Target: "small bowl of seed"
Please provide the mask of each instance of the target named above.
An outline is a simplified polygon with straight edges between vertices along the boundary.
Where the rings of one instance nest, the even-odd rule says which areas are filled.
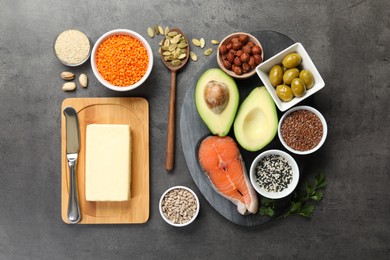
[[[251,165],[250,172],[250,180],[252,185],[257,192],[264,197],[272,199],[278,199],[283,198],[291,194],[298,184],[299,178],[299,169],[297,164],[293,157],[284,151],[278,150],[269,150],[262,153],[255,158]]]
[[[318,150],[325,142],[327,135],[327,124],[325,118],[319,111],[312,107],[308,106],[297,106],[287,111],[282,117],[279,122],[278,129],[278,136],[280,141],[285,148],[291,152],[296,154],[303,155],[310,154]]]
[[[79,30],[75,29],[69,29],[62,32],[55,38],[53,46],[54,53],[57,59],[63,64],[70,67],[75,67],[83,64],[87,61],[90,56],[91,52],[91,43],[87,35]]]
[[[175,186],[170,188],[164,192],[160,199],[159,206],[159,210],[162,217],[167,223],[173,226],[178,227],[183,227],[188,225],[192,223],[196,218],[199,212],[200,204],[197,196],[192,190],[187,187],[183,186]]]

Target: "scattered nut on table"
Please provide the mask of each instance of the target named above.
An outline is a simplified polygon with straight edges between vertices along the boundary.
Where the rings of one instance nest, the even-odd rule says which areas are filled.
[[[88,79],[87,75],[83,73],[83,75],[82,73],[79,77],[79,82],[82,87],[85,88],[88,86]]]
[[[65,71],[61,73],[61,78],[65,80],[73,80],[75,78],[75,74],[71,72]]]
[[[76,89],[76,84],[73,82],[66,82],[68,83],[64,83],[62,87],[62,90],[65,91],[72,91]]]

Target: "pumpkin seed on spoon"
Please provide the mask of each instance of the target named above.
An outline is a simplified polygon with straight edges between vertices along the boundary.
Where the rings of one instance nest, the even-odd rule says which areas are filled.
[[[166,170],[170,171],[173,169],[174,157],[175,119],[176,87],[176,72],[186,65],[188,61],[190,50],[187,38],[180,29],[171,29],[165,36],[164,46],[161,47],[167,46],[169,55],[163,55],[168,53],[162,52],[160,54],[161,59],[164,64],[171,72],[170,97],[170,101],[168,119],[168,131],[167,135],[166,158],[166,162],[165,166]],[[172,44],[171,39],[179,39],[178,41],[174,40]]]

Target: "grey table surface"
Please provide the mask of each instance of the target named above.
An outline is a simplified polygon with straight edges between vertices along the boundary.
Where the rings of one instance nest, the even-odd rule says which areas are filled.
[[[388,0],[316,1],[200,1],[196,0],[156,1],[36,1],[0,0],[0,248],[0,259],[163,259],[167,258],[224,259],[283,258],[332,259],[385,259],[390,253],[390,187],[389,146],[390,120],[389,95],[390,4]],[[128,93],[118,93],[105,89],[94,77],[89,64],[70,70],[78,74],[85,72],[90,78],[89,88],[69,93],[62,92],[60,72],[69,69],[58,62],[53,55],[52,44],[55,36],[67,28],[78,28],[87,33],[93,41],[110,29],[125,28],[137,31],[148,39],[153,49],[157,50],[158,40],[147,37],[146,28],[155,24],[182,28],[189,38],[221,39],[230,32],[241,31],[274,30],[287,35],[305,46],[326,82],[326,87],[313,97],[313,102],[328,120],[329,132],[327,143],[313,156],[312,175],[320,171],[326,174],[328,184],[323,201],[319,203],[311,220],[295,216],[264,225],[248,228],[233,224],[216,212],[201,195],[190,175],[185,163],[177,125],[175,170],[169,174],[164,169],[170,75],[155,52],[155,63],[151,76],[142,87]],[[63,99],[71,97],[146,97],[150,106],[150,219],[143,225],[65,225],[61,219],[60,190],[61,159],[60,150],[60,109]],[[184,185],[191,187],[200,197],[201,211],[197,220],[187,228],[177,229],[166,224],[158,213],[158,199],[169,186]],[[197,48],[198,62],[192,62],[178,74],[177,106],[176,111],[179,116],[183,99],[190,84],[208,59]]]

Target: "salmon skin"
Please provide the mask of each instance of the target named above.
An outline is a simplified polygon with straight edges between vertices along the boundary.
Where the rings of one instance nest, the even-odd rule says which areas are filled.
[[[198,151],[198,156],[199,162],[203,170],[208,177],[214,190],[220,195],[234,203],[237,207],[238,212],[243,215],[251,213],[254,214],[258,212],[259,203],[257,195],[250,182],[241,156],[238,148],[234,140],[228,136],[223,137],[215,136],[208,136],[200,143]]]

